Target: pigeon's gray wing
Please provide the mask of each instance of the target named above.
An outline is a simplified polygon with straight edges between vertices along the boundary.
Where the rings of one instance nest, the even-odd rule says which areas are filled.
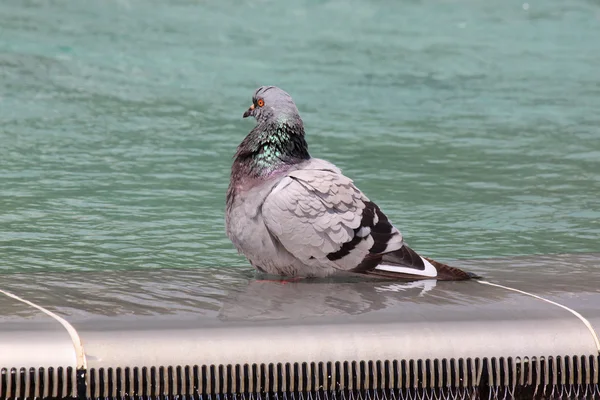
[[[289,172],[265,199],[262,209],[265,224],[273,236],[294,256],[309,265],[319,264],[332,266],[341,270],[358,270],[372,259],[379,259],[378,255],[400,249],[403,245],[402,235],[389,221],[376,205],[372,202],[355,186],[351,180],[337,171],[326,169],[303,169]]]

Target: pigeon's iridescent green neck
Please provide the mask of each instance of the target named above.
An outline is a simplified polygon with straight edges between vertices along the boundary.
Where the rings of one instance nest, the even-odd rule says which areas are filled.
[[[254,169],[262,175],[273,171],[279,169],[282,165],[291,164],[310,158],[304,136],[303,125],[290,125],[287,120],[280,120],[275,124],[266,125],[263,130],[257,133],[257,139],[254,145],[252,159],[254,165]]]
[[[302,122],[299,118],[293,119],[279,118],[275,121],[261,122],[251,131],[238,148],[233,168],[242,170],[246,176],[265,177],[276,171],[283,169],[287,166],[298,163],[310,158],[307,144],[304,137],[304,130]]]

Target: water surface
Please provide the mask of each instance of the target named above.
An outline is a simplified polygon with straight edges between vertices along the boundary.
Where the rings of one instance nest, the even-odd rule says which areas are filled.
[[[254,122],[240,118],[257,86],[275,83],[292,94],[305,121],[311,154],[335,162],[390,216],[415,250],[443,261],[537,254],[600,252],[600,8],[592,1],[484,2],[470,0],[440,1],[228,1],[211,2],[126,0],[85,2],[8,0],[0,3],[0,272],[166,268],[247,267],[246,263],[233,249],[224,232],[224,200],[232,153]]]

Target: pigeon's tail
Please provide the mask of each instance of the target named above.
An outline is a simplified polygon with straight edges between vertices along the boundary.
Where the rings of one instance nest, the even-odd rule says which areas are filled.
[[[460,280],[477,279],[481,279],[481,276],[471,272],[461,270],[461,269],[444,264],[431,259],[424,256],[425,261],[427,261],[433,265],[437,269],[438,273],[438,280]]]
[[[440,263],[431,259],[420,256],[406,245],[398,250],[383,255],[379,263],[372,269],[364,272],[367,274],[399,279],[407,279],[411,280],[422,279],[431,279],[452,281],[474,279],[479,278],[479,276],[445,264]]]

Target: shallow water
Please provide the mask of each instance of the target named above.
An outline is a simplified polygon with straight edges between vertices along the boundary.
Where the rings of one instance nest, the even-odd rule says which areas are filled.
[[[334,161],[390,216],[416,251],[443,260],[538,254],[600,252],[600,215],[600,4],[590,1],[499,2],[459,1],[303,1],[290,3],[271,1],[197,3],[190,1],[1,1],[0,5],[0,272],[248,266],[235,252],[224,234],[224,198],[233,151],[254,123],[241,118],[257,85],[278,84],[294,96],[305,122],[312,155]]]
[[[452,319],[451,309],[469,320],[489,318],[508,321],[521,320],[523,316],[520,306],[525,298],[521,293],[472,281],[449,282],[430,280],[406,282],[360,276],[345,276],[279,281],[274,277],[257,276],[250,268],[205,267],[201,268],[158,268],[139,270],[31,272],[4,274],[1,289],[13,293],[57,312],[70,321],[77,320],[131,321],[134,316],[174,317],[172,320],[203,317],[207,323],[213,323],[215,318],[230,321],[280,320],[285,319],[301,320],[325,318],[319,323],[330,324],[329,317],[349,317],[384,311],[397,319],[404,313],[415,313],[426,319],[435,315]],[[598,304],[600,293],[596,280],[591,279],[600,261],[600,254],[576,254],[461,260],[461,265],[467,270],[485,274],[486,282],[494,282],[527,292],[575,309],[591,321],[593,325],[600,324]],[[0,308],[0,322],[47,318],[39,310],[8,299],[0,293],[4,306]],[[475,308],[494,303],[494,312],[478,313]],[[546,302],[529,298],[541,310],[553,309]],[[561,310],[554,317],[562,318],[566,316]],[[500,304],[508,299],[514,303]]]

